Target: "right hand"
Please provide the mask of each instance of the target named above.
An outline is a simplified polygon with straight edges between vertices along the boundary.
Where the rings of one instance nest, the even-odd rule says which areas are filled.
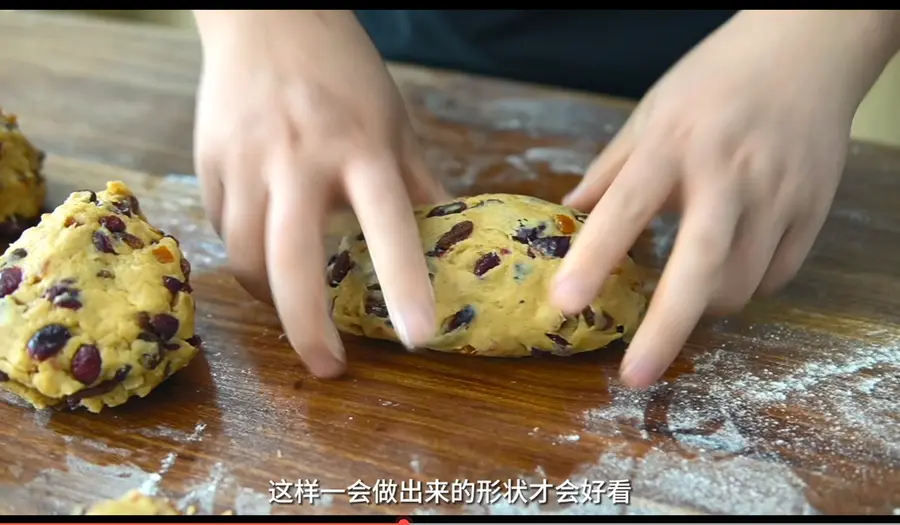
[[[226,246],[230,267],[238,281],[255,297],[274,304],[291,345],[314,375],[332,377],[342,374],[346,360],[342,343],[330,317],[323,242],[329,210],[342,197],[350,203],[362,227],[395,329],[408,348],[425,343],[436,332],[433,294],[413,212],[413,203],[437,202],[447,197],[425,165],[400,96],[379,55],[351,11],[197,11],[196,15],[203,42],[204,62],[198,97],[195,133],[195,164],[207,213]]]

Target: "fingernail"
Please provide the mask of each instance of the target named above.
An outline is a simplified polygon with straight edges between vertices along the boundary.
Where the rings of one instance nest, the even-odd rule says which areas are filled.
[[[346,352],[338,331],[332,323],[328,323],[328,326],[326,330],[326,334],[328,347],[334,357],[341,363],[346,364]]]
[[[399,315],[391,317],[395,332],[402,343],[406,348],[412,350],[430,340],[434,332],[434,317],[433,308],[415,308],[400,312]]]
[[[645,388],[654,382],[658,376],[658,369],[652,361],[636,357],[630,359],[626,354],[620,373],[622,381],[632,388]]]
[[[577,197],[580,192],[581,185],[578,185],[572,190],[564,196],[561,202],[564,206],[570,206],[570,203]]]

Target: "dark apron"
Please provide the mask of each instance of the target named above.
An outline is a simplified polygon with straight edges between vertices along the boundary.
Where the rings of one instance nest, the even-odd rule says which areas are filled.
[[[714,10],[358,10],[357,16],[386,60],[456,70],[630,98],[640,98],[651,85],[684,54],[733,15],[736,11]]]

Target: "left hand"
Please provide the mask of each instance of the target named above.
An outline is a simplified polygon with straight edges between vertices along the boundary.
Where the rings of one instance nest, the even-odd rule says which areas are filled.
[[[674,360],[704,313],[730,313],[740,310],[756,293],[774,293],[795,275],[810,250],[826,218],[843,171],[853,115],[868,87],[857,93],[844,81],[839,47],[848,44],[839,37],[819,35],[833,29],[819,19],[813,24],[801,13],[785,12],[777,25],[771,14],[742,12],[698,46],[662,78],[645,97],[616,138],[592,164],[580,185],[564,199],[564,204],[593,212],[559,269],[550,297],[566,314],[579,312],[597,296],[606,278],[656,214],[668,203],[677,205],[683,213],[678,235],[645,317],[622,362],[621,378],[628,386],[643,388],[655,382]]]

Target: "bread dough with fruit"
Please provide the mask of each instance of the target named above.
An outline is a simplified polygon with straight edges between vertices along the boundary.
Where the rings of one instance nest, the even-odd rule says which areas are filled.
[[[516,357],[550,354],[564,356],[603,348],[613,341],[630,338],[642,317],[646,304],[641,273],[630,257],[625,257],[606,283],[602,295],[578,315],[566,317],[548,303],[548,285],[587,217],[582,213],[532,197],[504,194],[489,194],[455,200],[442,205],[419,208],[415,212],[436,298],[438,333],[426,346],[432,350],[481,356]],[[328,263],[326,276],[333,293],[332,315],[336,326],[344,332],[397,342],[363,234],[355,232],[344,237],[338,250]]]
[[[45,177],[41,173],[45,154],[33,145],[24,135],[19,127],[16,115],[0,110],[0,238],[7,240],[16,238],[28,227],[38,222],[47,192]]]
[[[12,244],[0,258],[0,387],[15,393],[38,408],[82,406],[93,412],[123,404],[133,395],[143,397],[172,374],[186,366],[197,354],[199,341],[194,334],[194,304],[189,283],[190,267],[176,240],[150,225],[140,210],[138,201],[124,183],[110,182],[104,192],[81,191],[75,193]]]

